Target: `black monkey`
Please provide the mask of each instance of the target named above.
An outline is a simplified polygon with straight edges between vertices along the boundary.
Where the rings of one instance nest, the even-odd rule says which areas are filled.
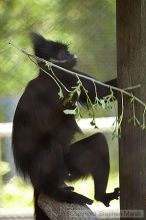
[[[48,195],[59,201],[71,203],[86,204],[90,204],[94,201],[73,191],[72,187],[63,187],[64,181],[71,181],[88,175],[92,175],[95,183],[95,199],[102,202],[108,207],[110,201],[118,198],[119,190],[117,189],[112,193],[106,193],[107,184],[109,173],[109,154],[107,142],[103,134],[98,133],[71,145],[71,141],[75,133],[80,131],[73,115],[67,115],[62,111],[68,108],[73,109],[74,107],[72,103],[63,104],[64,100],[59,99],[57,86],[53,79],[46,74],[42,69],[52,74],[54,73],[67,88],[71,89],[77,82],[77,77],[56,68],[48,69],[43,62],[38,62],[39,74],[36,78],[29,82],[25,90],[18,103],[14,117],[13,123],[12,144],[15,163],[18,170],[23,174],[24,178],[29,177],[34,188],[36,212],[36,220],[43,220],[48,219],[38,207],[37,202],[38,194],[43,193]],[[80,72],[73,69],[77,61],[76,56],[68,51],[67,45],[49,40],[47,40],[40,35],[33,32],[32,38],[35,55],[41,58],[43,58],[67,69],[80,73]],[[88,94],[93,101],[95,97],[95,89],[92,82],[86,79],[80,78],[84,86],[88,90]],[[102,98],[110,93],[110,90],[97,84],[96,86],[99,99]],[[78,101],[86,105],[86,97],[83,91],[82,91],[78,100]],[[114,79],[106,83],[116,86],[116,79]],[[66,91],[64,91],[65,97],[68,95]],[[77,97],[74,98],[76,102]],[[83,75],[87,74],[81,73]]]

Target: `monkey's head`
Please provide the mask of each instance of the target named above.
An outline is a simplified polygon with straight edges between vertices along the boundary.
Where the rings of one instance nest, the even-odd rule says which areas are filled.
[[[60,66],[68,69],[72,69],[75,65],[77,61],[77,59],[76,55],[72,54],[68,51],[68,46],[64,44],[59,42],[55,42],[50,40],[46,40],[45,38],[40,35],[36,33],[31,33],[31,36],[33,44],[34,51],[36,56],[37,56],[53,63]]]

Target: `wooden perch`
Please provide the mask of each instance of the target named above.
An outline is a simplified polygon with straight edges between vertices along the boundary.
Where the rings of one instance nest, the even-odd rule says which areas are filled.
[[[78,220],[76,219],[83,220],[98,220],[98,219],[94,213],[85,205],[84,206],[76,204],[72,204],[64,203],[59,202],[49,197],[44,195],[40,195],[39,197],[38,204],[39,206],[51,220]]]

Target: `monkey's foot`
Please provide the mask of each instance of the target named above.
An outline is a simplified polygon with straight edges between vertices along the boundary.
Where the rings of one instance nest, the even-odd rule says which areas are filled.
[[[75,192],[66,190],[62,191],[63,190],[59,190],[55,192],[51,195],[55,200],[62,202],[73,203],[74,203],[82,205],[89,204],[90,206],[93,202],[94,201],[82,195]]]
[[[60,191],[74,191],[74,187],[70,186],[65,186],[62,188],[60,188]]]
[[[110,201],[114,200],[114,199],[118,200],[120,195],[120,188],[116,188],[115,187],[114,192],[110,193],[106,193],[103,195],[99,195],[101,196],[97,195],[96,194],[95,199],[98,201],[100,201],[107,207],[111,206],[110,205]]]

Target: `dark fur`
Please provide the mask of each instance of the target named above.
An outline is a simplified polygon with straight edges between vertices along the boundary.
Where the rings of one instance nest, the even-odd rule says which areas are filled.
[[[70,145],[72,139],[75,133],[80,131],[73,115],[68,115],[64,114],[63,110],[69,108],[75,108],[71,103],[64,106],[63,101],[58,95],[59,90],[53,79],[52,79],[40,69],[39,76],[29,82],[17,106],[13,122],[13,130],[12,143],[15,162],[17,169],[22,173],[25,178],[29,176],[35,191],[35,198],[37,199],[39,194],[43,193],[51,196],[57,200],[63,202],[83,204],[91,204],[92,200],[74,192],[71,188],[63,188],[64,180],[74,180],[91,174],[93,177],[95,185],[95,199],[101,201],[108,207],[110,201],[118,197],[118,191],[112,193],[106,194],[106,189],[109,173],[109,155],[107,142],[103,134],[99,133],[78,142],[72,145]],[[48,41],[38,34],[33,34],[32,36],[34,49],[36,55],[47,60],[67,60],[63,63],[59,63],[59,65],[73,71],[76,63],[76,59],[73,54],[70,54],[66,45],[56,42]],[[69,89],[77,84],[77,78],[63,71],[53,68],[53,71],[56,75]],[[95,89],[92,82],[85,79],[81,79],[82,83],[88,91],[90,97],[93,101],[95,97]],[[110,93],[109,89],[106,88],[99,85],[96,85],[99,98],[102,98]],[[40,209],[38,208],[36,199],[35,203],[36,209],[36,220],[43,220],[48,219]],[[82,91],[79,100],[81,103],[86,104],[86,97]],[[107,82],[112,85],[116,85],[116,79]],[[39,66],[46,70],[46,66],[42,63],[38,62]],[[66,98],[68,94],[64,91]]]

